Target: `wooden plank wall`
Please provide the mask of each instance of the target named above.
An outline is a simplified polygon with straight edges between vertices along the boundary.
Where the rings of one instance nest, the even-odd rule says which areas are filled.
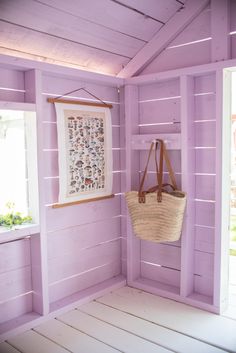
[[[13,319],[21,315],[32,311],[32,290],[31,267],[31,262],[30,239],[23,239],[13,242],[6,243],[0,245],[0,323]],[[0,101],[24,102],[25,96],[24,72],[16,70],[12,70],[5,68],[1,68],[0,73]]]
[[[169,45],[166,49],[161,52],[149,65],[145,67],[141,74],[155,73],[174,69],[210,63],[212,61],[211,54],[211,50],[212,36],[215,35],[211,33],[211,6],[209,6],[196,17]],[[229,29],[229,33],[231,45],[231,49],[230,58],[236,58],[236,4],[234,0],[230,0],[230,4]]]
[[[196,162],[194,171],[195,179],[194,202],[195,207],[194,264],[194,283],[193,292],[213,298],[214,244],[215,216],[215,193],[216,125],[215,100],[215,74],[206,74],[194,77],[194,88],[192,94],[194,98],[194,114],[188,118],[192,120],[194,140],[193,158]],[[158,83],[142,85],[139,88],[139,126],[141,134],[150,134],[171,133],[175,134],[181,132],[181,111],[180,106],[181,96],[179,79],[172,79]],[[170,285],[176,293],[180,293],[181,259],[181,241],[170,243],[158,244],[141,240],[141,277],[158,282],[165,285]],[[178,184],[181,188],[181,176],[182,172],[181,161],[181,150],[169,150],[170,158],[175,171]],[[154,159],[150,164],[146,188],[156,184]],[[140,178],[145,167],[148,151],[142,150],[139,153],[140,168],[139,172]]]
[[[167,81],[139,87],[139,107],[140,117],[139,126],[141,134],[152,134],[167,133],[177,133],[181,131],[180,96],[180,91],[179,78]],[[141,277],[160,282],[160,283],[176,287],[176,290],[179,294],[180,281],[181,241],[171,243],[159,244],[146,241],[141,241]],[[179,186],[181,186],[181,151],[170,150],[169,155],[174,168]],[[156,185],[155,166],[154,160],[151,160],[150,162],[146,188]],[[141,176],[146,164],[148,151],[144,150],[140,152],[140,168],[139,175]]]
[[[72,294],[114,277],[121,273],[121,184],[120,147],[120,121],[119,94],[116,87],[88,83],[84,81],[42,73],[42,115],[37,117],[43,121],[43,149],[38,153],[44,162],[44,172],[43,179],[46,197],[45,204],[39,206],[46,210],[46,225],[48,252],[48,272],[49,300],[51,304]],[[61,208],[53,209],[52,204],[58,201],[58,157],[56,119],[54,106],[47,102],[47,97],[55,97],[83,86],[97,97],[114,105],[111,111],[112,119],[113,178],[113,192],[116,196],[110,199]],[[1,320],[5,322],[21,315],[32,311],[31,239],[26,239],[0,245],[0,276],[1,280],[0,293],[0,302]],[[0,100],[12,102],[25,102],[25,72],[19,70],[0,68]],[[88,101],[95,101],[92,97],[80,91],[73,94],[74,97]]]
[[[45,127],[45,137],[44,144],[45,174],[44,179],[47,198],[46,211],[46,216],[48,239],[49,293],[49,302],[53,303],[65,297],[120,274],[121,270],[121,264],[120,255],[121,251],[120,210],[120,132],[119,99],[117,89],[110,87],[50,76],[45,74],[43,78],[43,123]],[[84,86],[87,90],[97,96],[104,101],[112,103],[113,107],[111,111],[112,118],[113,156],[113,190],[115,197],[111,199],[56,209],[51,208],[51,204],[57,202],[59,175],[58,177],[58,157],[56,127],[56,117],[53,105],[46,102],[46,98],[50,96],[57,96]],[[89,101],[94,99],[85,92],[77,91],[72,96]]]

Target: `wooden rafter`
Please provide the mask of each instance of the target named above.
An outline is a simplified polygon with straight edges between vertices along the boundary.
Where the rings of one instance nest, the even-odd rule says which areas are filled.
[[[119,77],[126,78],[131,77],[137,74],[159,54],[160,54],[163,49],[165,49],[170,42],[190,23],[191,23],[196,16],[209,4],[209,0],[188,0],[186,4],[182,10],[174,15],[158,32],[134,57],[120,72],[117,76]]]

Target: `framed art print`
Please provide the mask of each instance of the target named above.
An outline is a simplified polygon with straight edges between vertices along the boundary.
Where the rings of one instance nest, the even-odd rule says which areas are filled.
[[[57,118],[58,154],[59,168],[59,203],[67,203],[85,200],[100,198],[104,196],[108,196],[112,194],[112,130],[110,109],[106,107],[90,105],[55,103]]]

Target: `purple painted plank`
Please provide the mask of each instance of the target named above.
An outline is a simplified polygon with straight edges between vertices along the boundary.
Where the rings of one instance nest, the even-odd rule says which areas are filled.
[[[209,175],[196,175],[195,178],[195,186],[196,184],[195,196],[197,199],[210,200],[215,200],[215,176]]]
[[[197,226],[195,228],[195,250],[201,251],[203,252],[214,253],[214,234],[215,230],[216,229]]]
[[[177,99],[160,100],[142,103],[139,104],[140,114],[140,124],[162,123],[173,122],[178,122],[181,120],[180,113],[180,99],[176,98]],[[151,130],[150,133],[152,133]]]
[[[73,251],[69,253],[65,253],[62,251],[60,257],[54,257],[49,260],[49,285],[54,283],[60,280],[64,280],[76,275],[82,274],[86,271],[90,271],[91,270],[112,262],[116,262],[120,261],[121,256],[120,252],[121,248],[121,244],[120,239],[116,239],[116,240],[78,251],[77,252]]]
[[[156,266],[149,264],[141,262],[141,277],[147,279],[166,284],[178,287],[180,286],[180,271],[168,268]]]
[[[141,261],[149,262],[155,264],[175,269],[180,269],[180,265],[181,249],[175,246],[168,245],[164,244],[160,244],[146,241],[141,241]]]
[[[147,74],[160,72],[175,69],[185,68],[185,67],[205,64],[210,62],[210,40],[205,42],[195,43],[191,45],[173,48],[171,49],[166,49],[153,60],[150,65],[143,70],[140,74]]]
[[[215,95],[213,94],[205,94],[207,95],[203,95],[195,96],[195,113],[194,120],[215,120],[216,116],[215,105]]]
[[[196,223],[197,225],[214,226],[215,222],[215,204],[212,202],[201,202],[197,201],[199,202],[195,202],[196,206]]]
[[[194,254],[194,264],[195,262],[194,269],[194,274],[204,277],[208,277],[209,278],[213,277],[214,265],[214,254],[205,252],[195,251]]]
[[[32,293],[30,293],[15,298],[10,300],[11,301],[1,303],[0,306],[0,313],[1,311],[0,319],[0,323],[4,325],[4,322],[6,322],[13,319],[16,319],[22,315],[23,315],[32,311]],[[0,332],[2,332],[2,328],[0,324],[0,327]]]
[[[8,272],[2,273],[0,276],[0,302],[5,301],[7,302],[11,297],[16,297],[16,296],[24,294],[32,290],[31,275],[31,269],[30,265],[22,268]]]
[[[211,278],[204,277],[195,275],[194,278],[194,291],[197,293],[212,297],[211,296],[213,295],[213,277]]]
[[[210,75],[196,76],[194,80],[194,90],[195,94],[210,92],[215,92],[215,89],[216,79],[214,74],[208,74]]]
[[[120,196],[115,196],[114,198],[86,203],[60,208],[54,209],[50,207],[46,209],[47,231],[54,231],[66,228],[97,221],[102,220],[108,219],[112,217],[120,216]]]
[[[209,8],[207,8],[201,12],[180,34],[173,40],[170,46],[182,44],[200,40],[211,36],[211,30],[210,26],[211,16],[211,12]]]
[[[85,82],[80,80],[74,80],[63,77],[63,75],[57,77],[46,74],[43,74],[43,85],[42,89],[44,94],[53,94],[59,96],[71,91],[76,90],[80,88],[83,88],[90,92],[96,96],[98,96],[101,100],[110,102],[119,103],[118,91],[116,87],[105,86],[101,80],[101,84],[97,84]],[[98,101],[93,97],[89,94],[82,90],[78,91],[70,94],[68,97],[72,96],[79,100],[81,98],[85,98],[89,100],[93,100]]]
[[[1,244],[0,249],[0,273],[5,273],[9,271],[16,270],[16,269],[30,265],[30,240],[28,239],[23,239],[25,240],[20,240],[16,242],[7,243],[5,244]]]
[[[57,282],[57,283],[49,287],[49,293],[50,303],[57,301],[75,293],[76,293],[92,286],[102,282],[108,279],[116,276],[120,274],[121,270],[121,264],[120,260],[117,262],[113,262],[85,273],[75,277],[70,278],[64,281]]]
[[[139,102],[142,101],[148,101],[153,99],[164,98],[179,96],[180,94],[179,80],[178,79],[174,79],[172,80],[171,80],[155,83],[148,85],[140,86],[139,91]]]
[[[195,124],[195,145],[199,147],[215,147],[216,145],[216,128],[215,121],[210,121],[212,122],[196,123]]]
[[[230,31],[236,31],[236,5],[235,1],[230,1]]]
[[[215,157],[216,159],[215,153],[215,149],[197,149],[196,151],[195,149],[196,167],[195,169],[196,173],[205,173],[210,174],[215,173]]]
[[[24,72],[22,71],[17,71],[17,70],[1,68],[0,71],[0,87],[1,87],[19,90],[24,90],[25,86],[24,85]]]
[[[112,239],[120,237],[120,218],[116,217],[102,221],[80,225],[76,227],[72,227],[65,229],[56,231],[52,233],[48,233],[48,259],[61,256],[62,252],[63,254],[70,253],[74,251],[74,249],[80,250],[86,248],[92,247],[100,243],[112,240]],[[96,232],[93,231],[96,227]]]
[[[14,102],[24,102],[24,92],[11,91],[7,90],[0,90],[0,99],[1,101]]]
[[[169,150],[168,153],[170,159],[174,172],[181,172],[181,156],[180,151],[174,150]],[[141,151],[140,154],[140,170],[144,171],[147,162],[148,152],[149,151]],[[153,157],[149,162],[149,166],[148,170],[150,171],[154,171],[156,170],[154,156]],[[164,170],[165,172],[166,170],[166,165]]]

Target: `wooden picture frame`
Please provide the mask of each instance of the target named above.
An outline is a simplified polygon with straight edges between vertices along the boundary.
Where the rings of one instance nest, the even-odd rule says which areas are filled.
[[[71,104],[60,102],[55,102],[57,121],[58,152],[59,174],[59,194],[58,203],[53,207],[61,207],[65,205],[89,201],[106,198],[112,196],[112,129],[110,109],[106,106],[90,104],[92,105],[77,104],[78,102]]]

